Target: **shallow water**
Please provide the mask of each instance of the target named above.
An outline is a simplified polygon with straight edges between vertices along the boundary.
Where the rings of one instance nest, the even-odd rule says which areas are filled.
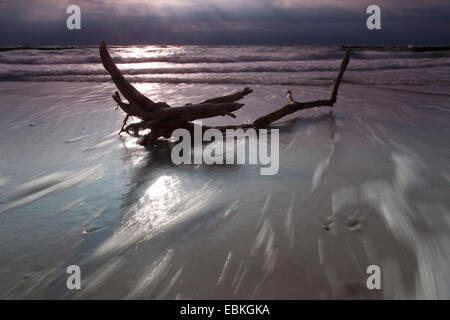
[[[450,161],[449,135],[450,99],[446,86],[371,86],[343,83],[336,107],[303,111],[276,126],[280,128],[280,170],[275,176],[261,176],[257,165],[172,165],[169,149],[163,145],[151,152],[144,151],[133,138],[117,136],[124,114],[115,110],[111,95],[115,88],[109,83],[59,82],[0,82],[2,101],[0,107],[1,148],[0,167],[0,298],[149,298],[154,299],[225,298],[290,299],[313,298],[449,298],[450,220]],[[285,89],[292,89],[297,100],[306,101],[329,96],[328,86],[304,86],[252,85],[254,93],[243,100],[247,105],[237,112],[238,119],[225,118],[209,119],[206,124],[236,123],[249,121],[285,103]],[[154,99],[177,106],[241,89],[239,85],[138,83],[137,88]],[[82,291],[69,291],[66,287],[66,267],[75,264],[82,269]],[[380,265],[382,272],[382,290],[368,290],[366,268],[372,264]],[[349,79],[356,76],[350,70]]]

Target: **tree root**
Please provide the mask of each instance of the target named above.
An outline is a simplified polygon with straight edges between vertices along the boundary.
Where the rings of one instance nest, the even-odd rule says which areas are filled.
[[[175,129],[182,128],[193,131],[194,126],[192,121],[200,119],[222,116],[236,117],[234,113],[245,105],[237,102],[254,91],[248,86],[241,91],[228,95],[208,99],[198,104],[188,104],[178,107],[173,107],[164,102],[154,102],[142,94],[127,81],[112,59],[103,40],[100,45],[100,57],[104,67],[109,73],[118,90],[112,97],[117,104],[126,114],[120,133],[124,132],[133,136],[139,136],[141,130],[150,129],[150,133],[144,135],[141,143],[146,146],[150,146],[156,139],[165,138],[170,138],[172,133]],[[291,91],[287,91],[287,104],[275,111],[258,118],[250,124],[208,127],[202,129],[215,128],[221,130],[243,128],[258,128],[265,127],[285,116],[301,110],[318,107],[332,107],[336,103],[339,87],[346,69],[350,61],[351,49],[348,49],[342,61],[339,72],[334,82],[333,90],[329,99],[300,102],[295,101]],[[141,122],[126,125],[130,116],[139,118]],[[119,92],[130,102],[125,104],[121,99]]]

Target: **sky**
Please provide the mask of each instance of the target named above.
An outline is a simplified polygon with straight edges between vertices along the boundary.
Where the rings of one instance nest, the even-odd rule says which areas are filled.
[[[259,45],[336,45],[349,44],[372,45],[450,45],[450,0],[265,0],[72,0],[0,0],[0,46],[31,45],[96,45],[103,39],[109,44],[215,44],[236,45],[240,44]],[[381,30],[369,30],[366,26],[366,19],[370,16],[365,11],[370,4],[377,4],[381,9]],[[81,8],[81,30],[69,30],[66,25],[66,21],[69,16],[66,12],[67,6],[76,4]]]

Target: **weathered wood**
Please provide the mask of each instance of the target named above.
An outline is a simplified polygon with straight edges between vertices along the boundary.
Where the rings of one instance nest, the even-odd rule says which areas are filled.
[[[127,122],[130,116],[131,115],[127,114],[123,121],[121,129],[119,132],[119,135],[123,132],[125,131],[125,127],[127,124]]]
[[[346,53],[341,63],[340,70],[337,77],[336,77],[333,89],[330,100],[331,100],[333,104],[337,101],[337,96],[340,84],[342,80],[344,74],[349,63],[350,59],[350,57],[352,54],[351,48],[349,48]]]
[[[333,103],[329,100],[317,100],[315,101],[304,102],[300,103],[300,102],[289,103],[285,105],[281,108],[273,112],[259,118],[254,121],[253,123],[255,127],[263,127],[268,125],[285,116],[300,110],[311,108],[320,107],[333,107]]]
[[[330,99],[326,100],[318,100],[306,102],[298,102],[293,99],[291,91],[287,91],[287,97],[288,103],[281,108],[273,112],[259,118],[252,123],[257,127],[263,127],[285,116],[300,110],[311,108],[320,107],[332,107],[337,100],[337,96],[339,87],[349,62],[351,53],[351,49],[348,49],[346,54],[341,64],[340,70],[335,80],[333,90]]]
[[[237,101],[241,99],[247,95],[253,92],[253,90],[248,87],[247,87],[242,90],[243,91],[236,92],[236,93],[220,97],[219,97],[214,98],[206,100],[201,104],[208,104],[225,103],[229,103]]]
[[[122,94],[131,104],[135,103],[141,106],[145,111],[149,111],[155,108],[155,103],[146,97],[142,94],[127,81],[115,64],[112,59],[107,49],[105,41],[102,41],[99,48],[100,56],[102,63],[104,67],[109,73],[111,77],[117,88]]]
[[[126,114],[120,133],[124,131],[130,135],[139,136],[139,130],[150,129],[150,133],[145,135],[142,143],[147,146],[151,145],[158,137],[169,138],[176,128],[185,128],[192,131],[195,125],[190,121],[219,116],[237,117],[232,113],[245,105],[237,102],[254,91],[247,86],[241,91],[228,95],[208,99],[198,104],[189,104],[179,107],[172,107],[164,102],[156,103],[146,97],[127,81],[112,59],[103,40],[100,45],[100,57],[105,68],[109,73],[117,88],[128,101],[129,103],[122,102],[118,91],[113,95],[113,99]],[[319,107],[333,107],[337,100],[338,91],[344,74],[349,63],[352,49],[348,49],[341,64],[339,72],[335,80],[330,99],[318,100],[306,102],[298,102],[294,100],[291,90],[287,92],[287,104],[275,111],[258,118],[252,123],[238,125],[220,126],[214,127],[224,132],[228,129],[259,127],[264,127],[289,114],[305,109]],[[142,120],[141,122],[125,125],[130,115]],[[212,127],[204,126],[204,130]]]
[[[114,92],[116,93],[112,96],[114,101],[115,101],[122,110],[130,116],[134,116],[146,120],[150,119],[152,116],[151,112],[145,111],[141,106],[141,105],[133,101],[130,103],[123,103],[118,92]]]
[[[240,103],[232,102],[234,103],[220,103],[216,104],[212,103],[205,103],[194,105],[184,106],[180,107],[163,109],[154,111],[153,113],[153,117],[161,119],[170,117],[179,119],[181,121],[191,121],[199,119],[208,118],[218,116],[223,116],[228,115],[244,106],[244,104]]]

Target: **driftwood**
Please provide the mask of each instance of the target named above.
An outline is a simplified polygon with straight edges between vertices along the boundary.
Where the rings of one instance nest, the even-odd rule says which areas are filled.
[[[253,91],[247,87],[241,91],[228,95],[209,99],[197,104],[189,104],[179,107],[173,107],[164,102],[155,102],[146,97],[127,81],[112,59],[106,47],[106,43],[102,41],[100,45],[100,55],[103,65],[110,75],[118,90],[112,97],[117,104],[126,114],[120,134],[124,132],[134,136],[140,136],[139,132],[150,128],[150,133],[144,135],[141,143],[146,146],[151,146],[156,139],[163,138],[170,138],[173,131],[178,128],[183,128],[193,131],[193,120],[222,116],[237,117],[232,113],[245,105],[237,102]],[[293,99],[291,91],[287,92],[287,104],[273,112],[258,118],[252,123],[248,124],[214,127],[220,130],[255,127],[259,128],[264,127],[289,114],[305,109],[319,107],[332,107],[336,103],[339,86],[350,59],[352,49],[348,49],[341,64],[339,72],[335,80],[330,99],[302,102],[298,102]],[[130,117],[137,117],[142,121],[126,125]],[[128,103],[122,102],[119,91],[126,99]]]

